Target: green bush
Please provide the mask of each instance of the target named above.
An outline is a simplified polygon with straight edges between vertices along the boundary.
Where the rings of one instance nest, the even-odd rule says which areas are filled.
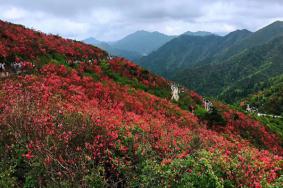
[[[217,126],[225,126],[227,122],[226,121],[223,117],[221,113],[215,108],[214,107],[211,111],[206,113],[204,117],[204,119],[208,121],[208,124],[209,128],[210,128],[216,125]]]
[[[215,172],[211,163],[207,158],[210,153],[204,152],[199,154],[201,156],[189,156],[183,159],[176,159],[172,161],[168,164],[163,164],[155,160],[146,160],[141,163],[135,173],[137,173],[129,181],[129,187],[190,187],[215,188],[219,188],[224,187],[224,182],[221,177],[216,176],[220,173]]]
[[[17,178],[13,177],[14,170],[12,166],[7,167],[9,168],[4,168],[4,165],[1,161],[0,166],[0,187],[2,188],[6,188],[15,187],[17,183],[16,184],[16,179]]]

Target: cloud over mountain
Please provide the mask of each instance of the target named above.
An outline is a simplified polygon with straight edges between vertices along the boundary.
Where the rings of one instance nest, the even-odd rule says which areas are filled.
[[[0,0],[0,18],[11,22],[23,24],[30,27],[51,33],[59,34],[66,37],[80,39],[92,36],[101,40],[113,40],[121,38],[129,33],[142,29],[152,31],[159,31],[168,34],[174,35],[182,33],[189,30],[191,31],[204,30],[216,33],[226,33],[238,29],[246,28],[253,31],[278,19],[283,19],[283,2],[279,0],[263,1],[265,0],[205,0],[201,2],[194,0],[181,0],[177,1],[167,0],[161,2],[157,0],[145,0],[141,1],[135,0],[101,0],[91,1],[85,0],[75,1],[63,0],[59,1],[51,0],[43,0],[39,1],[35,0],[24,1],[20,0]]]

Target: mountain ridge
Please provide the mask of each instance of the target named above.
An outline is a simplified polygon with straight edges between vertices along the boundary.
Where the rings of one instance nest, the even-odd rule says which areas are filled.
[[[143,30],[139,30],[135,32],[130,34],[119,40],[110,42],[105,42],[94,39],[96,38],[91,37],[84,39],[83,42],[85,42],[89,44],[95,45],[107,51],[111,54],[115,56],[121,56],[127,58],[131,60],[137,60],[146,55],[156,50],[177,36],[163,34],[157,31],[153,31],[151,32]],[[212,33],[203,31],[193,32],[188,31],[180,35],[199,36],[204,36],[215,35]]]

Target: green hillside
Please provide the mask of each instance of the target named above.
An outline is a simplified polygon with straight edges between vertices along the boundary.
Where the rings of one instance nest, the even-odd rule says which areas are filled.
[[[173,74],[179,69],[182,70],[185,68],[190,68],[197,65],[206,64],[210,62],[218,55],[224,53],[226,49],[244,39],[252,33],[246,30],[239,30],[229,34],[224,37],[214,35],[200,36],[181,35],[181,36],[172,40],[160,48],[156,51],[147,56],[141,58],[137,63],[155,72],[168,78],[172,78]]]
[[[247,103],[257,108],[261,113],[265,113],[279,115],[283,115],[283,74],[279,76],[271,79],[267,82],[265,89],[251,96],[244,100],[242,102]]]
[[[239,100],[251,94],[262,90],[270,78],[282,74],[283,70],[283,56],[282,52],[283,48],[283,36],[265,45],[245,51],[223,62],[216,64],[209,64],[197,67],[197,68],[180,71],[176,73],[174,79],[185,84],[187,86],[195,89],[202,94],[217,97],[231,103]]]

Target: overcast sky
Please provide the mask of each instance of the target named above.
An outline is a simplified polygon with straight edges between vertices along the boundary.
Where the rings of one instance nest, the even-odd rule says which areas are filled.
[[[254,31],[277,20],[283,20],[283,0],[0,0],[0,19],[11,22],[25,25],[44,32],[56,34],[66,37],[80,40],[89,37],[94,37],[100,40],[117,40],[132,32],[139,30],[157,31],[172,35],[180,34],[186,31],[194,31],[203,30],[218,33],[225,33],[244,28]]]

